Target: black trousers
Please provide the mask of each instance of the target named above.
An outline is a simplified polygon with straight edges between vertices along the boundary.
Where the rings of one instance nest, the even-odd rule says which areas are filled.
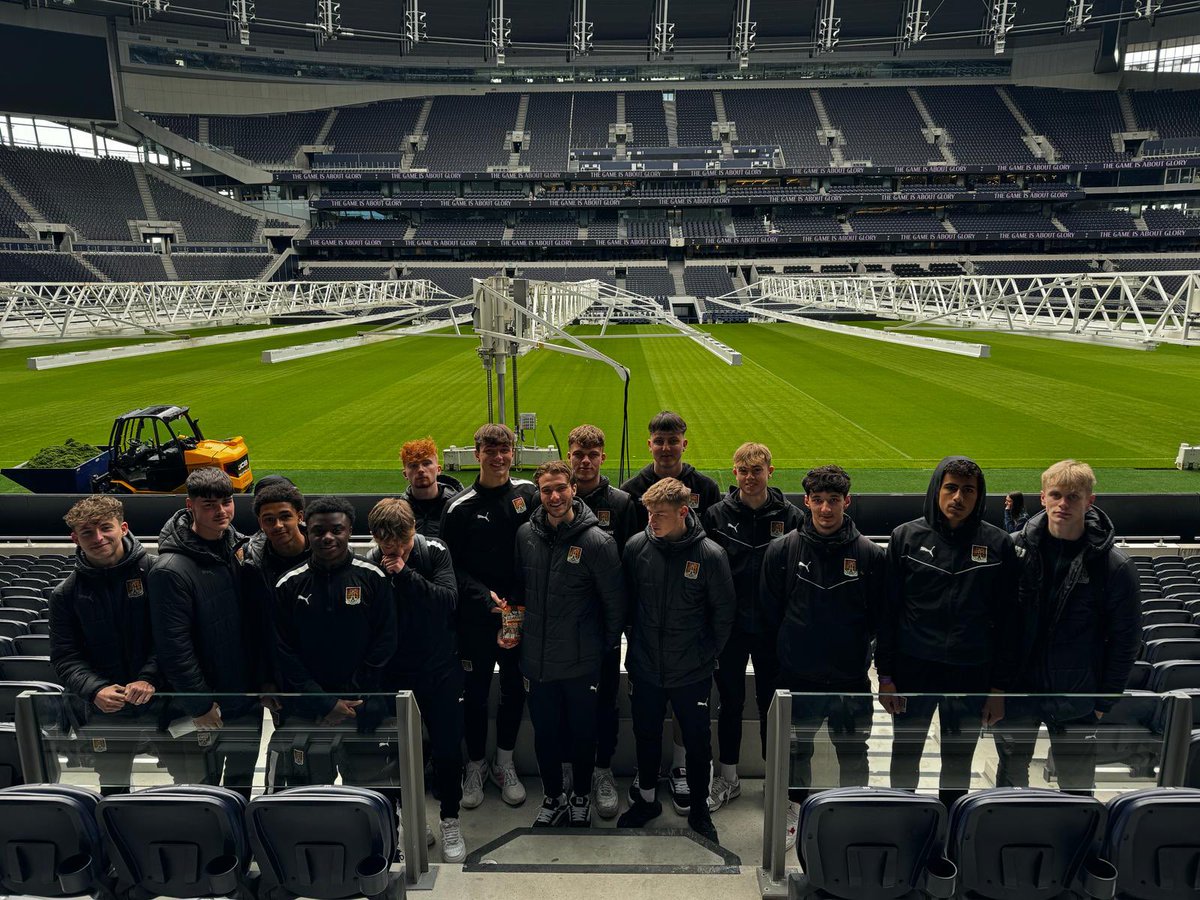
[[[794,692],[792,699],[789,799],[800,804],[806,799],[813,785],[812,761],[815,735],[825,723],[838,760],[839,773],[836,784],[841,787],[866,786],[869,782],[868,741],[872,730],[873,701],[868,680],[831,683],[812,682],[792,673],[780,672],[778,684],[781,688]],[[817,780],[822,788],[833,786],[832,776],[824,775]]]
[[[612,758],[615,753],[618,741],[619,720],[617,701],[620,678],[620,646],[606,652],[602,658],[596,701],[596,744],[595,767],[600,768],[610,768]]]
[[[464,729],[468,758],[473,761],[485,759],[487,752],[487,739],[489,720],[488,700],[494,669],[498,663],[500,680],[500,699],[496,719],[496,745],[498,749],[512,750],[515,746],[523,714],[526,694],[519,665],[520,647],[504,650],[493,641],[478,642],[469,658],[464,657],[462,664],[465,674],[465,683],[463,699],[464,717]]]
[[[224,785],[249,799],[254,779],[262,733],[263,717],[262,709],[256,705],[253,709],[224,719],[221,729],[194,732],[175,740],[164,734],[156,743],[160,761],[177,784],[195,784]]]
[[[921,758],[934,712],[938,711],[940,726],[940,798],[948,806],[969,791],[973,757],[981,732],[981,715],[990,685],[990,666],[955,666],[897,654],[892,673],[897,691],[906,696],[907,710],[895,716],[891,766],[891,787],[913,791],[918,787]],[[945,697],[941,694],[966,694],[966,697]]]
[[[776,682],[778,667],[774,635],[751,634],[734,629],[719,658],[719,664],[714,676],[719,698],[718,729],[719,760],[722,764],[736,765],[740,759],[743,714],[746,696],[746,679],[747,661],[753,660],[755,675],[755,695],[759,716],[760,748],[765,760],[767,714]]]
[[[711,678],[680,687],[664,688],[631,675],[629,684],[632,718],[636,744],[639,784],[643,790],[657,785],[662,753],[662,739],[666,707],[669,702],[682,734],[687,770],[687,781],[694,809],[702,809],[708,795],[712,757],[709,701],[712,689]]]
[[[994,729],[994,738],[999,758],[996,780],[997,786],[1028,787],[1030,768],[1040,725],[1046,725],[1049,736],[1058,786],[1061,791],[1092,794],[1095,784],[1096,747],[1094,738],[1098,721],[1093,713],[1063,722],[1049,720],[1040,707],[1040,702],[1033,698],[1012,698],[1006,701],[1006,716]]]
[[[440,667],[432,672],[417,673],[411,680],[404,678],[399,690],[409,689],[413,691],[423,720],[429,733],[434,776],[441,818],[458,818],[461,798],[463,770],[462,747],[464,724],[464,673],[459,665]]]
[[[563,793],[562,763],[572,763],[573,769],[574,793],[586,796],[590,789],[596,754],[596,731],[598,684],[596,678],[585,677],[552,681],[528,681],[528,700],[530,716],[534,729],[535,750],[545,795],[556,798]]]

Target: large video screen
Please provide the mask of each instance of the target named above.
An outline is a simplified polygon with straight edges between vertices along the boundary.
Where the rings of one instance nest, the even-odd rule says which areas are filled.
[[[106,38],[4,25],[0,29],[0,56],[6,76],[0,79],[0,112],[104,121],[116,120]]]

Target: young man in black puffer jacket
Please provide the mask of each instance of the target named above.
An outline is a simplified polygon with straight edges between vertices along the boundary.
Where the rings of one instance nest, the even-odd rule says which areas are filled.
[[[91,738],[87,749],[92,753],[103,796],[129,792],[134,754],[144,745],[155,724],[150,714],[160,706],[152,700],[161,682],[154,647],[147,576],[154,560],[127,527],[122,503],[113,496],[96,495],[75,503],[64,517],[76,548],[75,570],[55,588],[49,603],[50,656],[64,690],[79,699],[82,725],[101,726],[105,735]]]
[[[711,765],[711,729],[709,701],[716,662],[729,637],[736,613],[736,600],[728,561],[721,547],[706,537],[696,515],[689,508],[691,489],[672,477],[653,484],[642,497],[650,520],[647,529],[628,541],[622,562],[630,603],[626,665],[629,675],[631,707],[638,759],[638,787],[631,790],[631,807],[618,819],[618,827],[643,827],[663,812],[656,796],[665,709],[669,702],[681,729],[686,758],[686,778],[693,801],[688,812],[689,827],[716,844],[718,838],[707,807]]]
[[[1134,563],[1116,546],[1112,520],[1094,505],[1095,474],[1087,464],[1065,459],[1043,472],[1041,498],[1045,509],[1030,519],[1014,537],[1023,565],[1021,602],[1032,618],[1032,648],[1015,685],[1022,694],[1059,695],[1009,700],[1006,718],[996,730],[995,740],[999,756],[997,786],[1028,786],[1030,765],[1040,724],[1047,725],[1060,790],[1090,794],[1094,788],[1096,727],[1116,701],[1100,695],[1118,695],[1123,691],[1137,655],[1141,631],[1138,581]]]

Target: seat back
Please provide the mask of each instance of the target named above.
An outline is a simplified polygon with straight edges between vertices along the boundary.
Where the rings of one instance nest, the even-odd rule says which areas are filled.
[[[1188,759],[1184,782],[1186,787],[1200,789],[1200,729],[1194,729],[1191,734]]]
[[[50,635],[50,623],[48,619],[36,619],[28,623],[28,633],[35,635]]]
[[[0,637],[6,638],[10,638],[29,633],[30,629],[29,625],[23,622],[19,622],[10,620],[0,620]]]
[[[1200,638],[1200,625],[1194,624],[1164,624],[1143,627],[1143,641],[1147,643],[1154,640],[1173,638]]]
[[[33,681],[57,682],[58,675],[48,656],[30,656],[14,655],[0,658],[0,680]]]
[[[123,890],[139,889],[153,896],[186,897],[222,896],[234,891],[244,884],[250,857],[244,822],[245,799],[230,789],[208,786],[174,785],[103,798],[96,812]]]
[[[1141,608],[1143,615],[1150,612],[1161,611],[1175,611],[1183,609],[1183,601],[1173,597],[1169,598],[1147,599],[1142,601]]]
[[[1161,753],[1161,733],[1157,727],[1163,705],[1163,698],[1151,691],[1127,690],[1122,696],[1097,724],[1094,738],[1096,761],[1100,764],[1120,763],[1129,766],[1134,772],[1144,776],[1151,776]]]
[[[1065,794],[1045,789],[998,788],[970,794],[956,802],[952,810],[947,845],[949,859],[959,867],[960,896],[985,900],[1051,900],[1075,888],[1105,821],[1105,806],[1092,797]],[[1110,879],[1116,875],[1103,872]]]
[[[38,681],[0,681],[0,722],[15,722],[16,698],[25,691],[32,691],[42,693],[62,693],[61,687],[54,683]]]
[[[1163,639],[1150,642],[1146,645],[1144,657],[1146,661],[1152,664],[1174,660],[1193,661],[1200,660],[1200,639],[1177,638],[1175,639]]]
[[[1172,610],[1165,610],[1143,611],[1141,618],[1141,623],[1143,627],[1168,624],[1191,624],[1191,615],[1183,609],[1174,609]]]
[[[1140,660],[1135,662],[1131,671],[1127,684],[1127,689],[1132,690],[1144,690],[1148,688],[1153,673],[1153,669],[1150,663]]]
[[[94,816],[99,795],[79,787],[53,784],[12,787],[0,791],[0,887],[5,893],[50,897],[61,897],[95,893],[98,887],[106,883],[107,857]]]
[[[1154,665],[1154,674],[1151,680],[1151,689],[1160,693],[1178,689],[1200,688],[1200,661],[1188,660],[1177,660],[1158,663]]]
[[[1193,900],[1200,892],[1200,790],[1181,788],[1152,788],[1119,795],[1108,802],[1108,818],[1101,854],[1116,866],[1118,873],[1117,892],[1121,900]]]
[[[396,840],[395,816],[389,801],[381,794],[365,789],[340,786],[299,787],[253,798],[246,812],[251,847],[262,871],[264,889],[280,888],[293,894],[322,900],[383,893],[393,880],[388,871]]]
[[[24,634],[13,639],[16,655],[27,656],[44,656],[48,658],[50,653],[50,639],[49,635],[33,634]]]

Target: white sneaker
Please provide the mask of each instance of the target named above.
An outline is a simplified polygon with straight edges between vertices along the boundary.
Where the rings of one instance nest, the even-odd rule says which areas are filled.
[[[730,782],[719,774],[714,776],[707,801],[709,813],[715,812],[728,802],[740,796],[741,790],[740,779]]]
[[[435,836],[429,823],[427,821],[426,826],[426,837],[427,847],[433,847],[435,843]]]
[[[489,768],[486,761],[475,762],[470,760],[465,766],[460,805],[467,809],[474,809],[482,804],[484,797],[484,783]]]
[[[797,835],[801,809],[801,805],[797,803],[789,801],[788,806],[786,820],[787,825],[786,829],[785,846],[785,850],[790,850],[794,848],[797,840]]]
[[[514,763],[503,764],[495,763],[490,770],[491,781],[501,789],[502,800],[511,806],[519,806],[526,801],[526,791],[516,772]]]
[[[440,825],[443,861],[447,863],[460,863],[465,860],[467,853],[461,830],[459,818],[450,818],[440,820]]]
[[[619,798],[613,773],[610,767],[603,769],[595,769],[593,774],[592,785],[597,811],[602,818],[611,818],[616,815],[619,809]]]
[[[563,791],[569,797],[572,793],[573,783],[573,763],[562,763],[562,769]]]

